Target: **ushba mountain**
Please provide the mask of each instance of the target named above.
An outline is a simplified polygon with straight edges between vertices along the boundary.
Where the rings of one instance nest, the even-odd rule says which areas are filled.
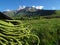
[[[9,10],[9,9],[2,12],[5,14],[11,17],[18,15],[22,15],[31,16],[37,15],[44,16],[42,15],[46,16],[44,15],[50,15],[56,12],[54,11],[56,10],[44,10],[44,6],[33,6],[29,7],[23,6],[19,6],[18,9],[14,10]]]

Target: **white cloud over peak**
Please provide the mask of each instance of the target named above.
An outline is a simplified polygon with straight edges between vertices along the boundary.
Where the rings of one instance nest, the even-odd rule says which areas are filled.
[[[18,6],[20,7],[16,10],[20,10],[25,8],[27,6]]]
[[[43,6],[33,6],[35,5],[31,6],[32,7],[38,9],[43,9],[45,7]],[[22,7],[20,4],[17,10],[20,10],[26,8],[26,6],[24,4]]]
[[[39,9],[43,9],[45,7],[43,6],[31,6],[34,8]]]
[[[32,6],[34,8],[37,6]]]
[[[43,9],[45,7],[43,6],[36,6],[36,9]]]

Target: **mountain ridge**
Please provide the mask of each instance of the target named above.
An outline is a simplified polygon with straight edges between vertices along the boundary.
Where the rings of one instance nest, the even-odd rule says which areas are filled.
[[[21,18],[19,17],[25,17],[38,16],[45,16],[56,15],[56,13],[60,12],[60,11],[54,10],[47,10],[41,9],[37,9],[33,7],[26,7],[24,8],[19,10],[15,9],[17,10],[6,11],[2,12],[10,17],[15,18],[13,17],[17,18],[15,17],[19,18],[17,17]],[[59,16],[60,14],[60,13],[58,14]]]

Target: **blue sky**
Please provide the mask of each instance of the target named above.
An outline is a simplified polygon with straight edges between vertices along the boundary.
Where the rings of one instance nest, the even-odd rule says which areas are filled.
[[[21,0],[20,1],[20,5],[33,6],[31,5],[40,6],[44,6],[44,9],[58,9],[59,11],[60,7],[60,0],[23,0],[25,1]]]
[[[14,10],[18,8],[19,5],[23,6],[21,5],[30,6],[44,6],[44,9],[50,9],[48,10],[53,9],[60,10],[60,0],[0,0],[0,11],[2,11],[8,9]]]
[[[0,0],[0,11],[3,11],[8,9],[13,10],[17,9],[20,4],[19,5],[19,0]]]

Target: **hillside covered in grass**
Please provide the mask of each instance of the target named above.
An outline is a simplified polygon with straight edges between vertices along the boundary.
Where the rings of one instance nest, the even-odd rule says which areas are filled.
[[[39,45],[40,44],[40,40],[38,36],[32,33],[31,34],[31,29],[28,29],[30,28],[23,26],[25,25],[21,23],[23,22],[16,20],[9,20],[5,22],[5,21],[0,20],[0,45]],[[15,23],[14,24],[14,22],[15,22]]]
[[[59,45],[60,41],[60,18],[56,19],[57,18],[53,19],[44,19],[32,20],[26,20],[22,22],[26,23],[27,26],[29,24],[33,26],[31,26],[32,28],[32,33],[36,34],[36,36],[37,34],[40,39],[40,45]]]
[[[35,10],[31,11],[33,10],[29,10],[27,9],[29,8],[17,11],[11,11],[13,12],[9,11],[11,12],[3,12],[4,14],[13,19],[11,20],[4,20],[4,18],[0,20],[0,45],[59,45],[60,41],[60,12],[59,14],[60,10]]]
[[[5,45],[3,44],[8,45],[59,45],[60,41],[60,19],[39,19],[35,20],[26,20],[22,21],[18,20],[8,20],[4,21],[0,20],[0,45]]]

